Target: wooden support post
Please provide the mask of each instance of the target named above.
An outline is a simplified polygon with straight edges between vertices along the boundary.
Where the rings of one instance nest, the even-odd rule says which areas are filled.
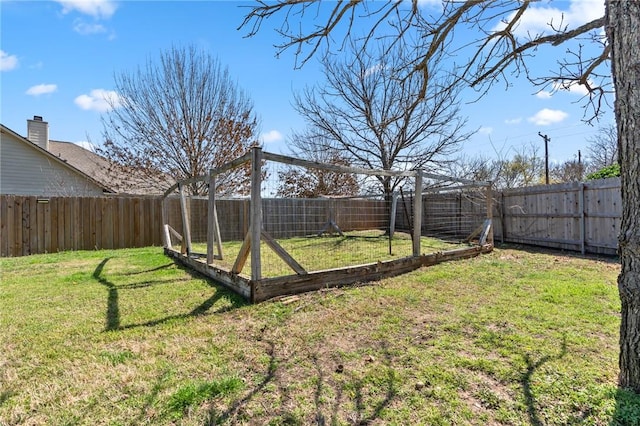
[[[422,217],[422,171],[418,169],[415,179],[415,196],[414,209],[413,232],[413,256],[420,256],[421,252],[421,239]]]
[[[215,194],[216,182],[214,169],[209,171],[209,188],[208,207],[207,240],[207,264],[212,264],[214,259],[223,259],[220,232],[216,206]]]
[[[186,250],[187,257],[192,253],[192,249],[190,229],[189,218],[190,220],[190,214],[189,210],[187,206],[186,198],[183,184],[180,184],[179,186],[181,213],[183,229],[183,246]]]
[[[265,231],[262,232],[262,237],[265,242],[283,261],[299,275],[307,274],[307,271],[272,237]]]
[[[493,183],[489,182],[486,189],[486,202],[487,214],[486,218],[490,223],[488,231],[486,238],[486,242],[491,245],[494,245],[493,230],[492,222],[493,216],[493,197],[492,184]]]
[[[261,257],[260,246],[262,227],[262,210],[261,189],[262,161],[263,157],[262,153],[262,149],[255,146],[252,150],[251,175],[251,194],[250,217],[251,269],[251,280],[256,281],[261,279]]]
[[[208,194],[207,217],[207,264],[212,264],[214,259],[214,249],[215,229],[215,225],[214,223],[216,219],[214,216],[215,202],[215,175],[212,169],[209,170]]]
[[[237,257],[231,270],[231,274],[239,274],[242,270],[250,253],[251,243],[251,234],[252,236],[251,229],[246,234],[240,249]]]
[[[161,201],[161,209],[163,240],[163,246],[171,249],[172,247],[170,235],[168,229],[168,215],[167,206],[168,202],[165,196]]]
[[[163,235],[164,247],[171,249],[173,249],[172,247],[170,233],[168,224],[164,224],[163,227]]]
[[[395,231],[396,220],[397,204],[398,195],[397,192],[393,192],[392,194],[391,211],[390,216],[389,237],[392,239]]]

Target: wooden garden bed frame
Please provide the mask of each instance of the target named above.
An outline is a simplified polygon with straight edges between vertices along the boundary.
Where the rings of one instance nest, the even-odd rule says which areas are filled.
[[[257,147],[243,156],[209,172],[209,175],[180,181],[165,191],[163,198],[163,237],[165,253],[185,265],[215,280],[253,303],[260,302],[281,296],[376,280],[409,272],[421,267],[454,260],[465,259],[493,250],[493,233],[491,223],[492,201],[490,182],[476,182],[417,171],[405,171],[373,170],[318,163],[266,152]],[[427,254],[421,254],[421,226],[412,226],[412,255],[399,259],[313,272],[308,272],[263,229],[261,188],[262,164],[266,161],[274,161],[290,165],[328,170],[336,172],[362,174],[376,176],[401,176],[415,178],[415,194],[421,194],[423,178],[446,180],[468,186],[486,187],[487,219],[468,237],[469,241],[477,236],[479,243],[475,246]],[[210,190],[208,200],[207,254],[200,254],[193,252],[185,191],[185,186],[198,181],[207,181],[210,188],[215,188],[217,175],[238,167],[249,162],[251,167],[250,225],[232,269],[228,270],[214,264],[214,260],[223,258],[222,243],[217,215],[215,190]],[[261,242],[265,242],[294,272],[290,275],[266,278],[262,277],[261,252]],[[166,198],[177,190],[179,191],[183,234],[179,233],[169,225]],[[422,224],[422,197],[416,196],[413,208],[413,224]],[[250,277],[241,273],[248,258],[252,260]],[[172,236],[180,242],[179,250],[172,246]],[[395,212],[392,207],[391,223],[395,217]]]

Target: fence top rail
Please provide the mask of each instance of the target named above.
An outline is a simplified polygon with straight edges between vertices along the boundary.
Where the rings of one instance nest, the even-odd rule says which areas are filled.
[[[414,177],[418,174],[415,170],[403,171],[388,170],[374,169],[369,169],[354,167],[329,164],[306,160],[299,159],[279,154],[264,152],[262,157],[266,160],[269,160],[291,165],[304,167],[321,169],[331,171],[346,173],[354,173],[375,176],[393,176]]]
[[[364,168],[321,163],[268,152],[263,152],[263,159],[269,161],[273,161],[296,166],[320,169],[337,172],[363,174],[373,176],[392,176],[415,177],[419,174],[424,177],[437,180],[454,182],[476,186],[488,186],[491,182],[475,181],[430,173],[419,170],[407,170],[403,171],[397,170],[368,169]],[[209,175],[213,175],[220,174],[240,166],[251,160],[251,151],[217,168],[211,169]],[[209,176],[198,176],[192,178],[181,180],[177,182],[167,189],[163,194],[164,199],[182,185],[208,180]]]
[[[196,182],[201,181],[207,181],[210,175],[215,175],[220,174],[238,167],[251,160],[251,151],[242,156],[235,159],[229,162],[225,163],[219,167],[211,169],[209,175],[205,175],[197,176],[192,178],[181,180],[177,182],[167,189],[163,194],[163,198],[165,198],[177,189],[181,185],[185,185]]]

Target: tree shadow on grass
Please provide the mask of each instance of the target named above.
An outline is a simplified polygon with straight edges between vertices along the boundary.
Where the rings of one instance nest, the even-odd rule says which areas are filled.
[[[612,426],[640,426],[640,393],[636,393],[630,390],[622,389],[616,389],[615,394],[616,406],[609,425]]]
[[[536,399],[531,387],[531,381],[534,374],[545,364],[551,361],[559,360],[565,356],[567,352],[566,336],[563,335],[560,351],[557,355],[545,355],[535,362],[532,358],[531,355],[527,353],[521,354],[525,362],[526,366],[525,372],[521,374],[520,381],[524,396],[530,424],[536,426],[542,426],[543,424],[538,412]]]
[[[179,269],[183,270],[194,278],[205,280],[209,286],[216,290],[214,294],[189,312],[181,314],[172,315],[142,323],[122,325],[121,320],[119,302],[119,291],[143,288],[158,284],[170,282],[172,280],[148,280],[125,285],[117,285],[105,277],[103,273],[104,267],[113,257],[109,257],[102,260],[92,274],[93,278],[102,285],[106,287],[108,292],[105,331],[125,330],[131,328],[156,326],[174,320],[200,316],[207,314],[225,312],[245,305],[248,303],[238,295],[215,283],[209,278],[202,275],[191,269],[178,265]],[[134,275],[157,271],[169,267],[172,263],[148,270],[133,272],[125,275]],[[209,311],[216,303],[223,299],[229,300],[229,304],[211,312]]]
[[[275,353],[275,344],[271,341],[266,341],[267,345],[267,353],[269,357],[269,361],[267,369],[263,378],[258,384],[251,389],[240,399],[236,401],[227,409],[221,413],[219,413],[213,409],[208,412],[208,420],[204,425],[211,426],[225,423],[226,421],[230,420],[249,402],[258,394],[264,390],[268,384],[274,380],[278,364]]]

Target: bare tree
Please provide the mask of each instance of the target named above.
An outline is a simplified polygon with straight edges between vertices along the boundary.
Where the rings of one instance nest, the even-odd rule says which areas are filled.
[[[420,102],[415,102],[422,83],[418,75],[400,76],[396,70],[405,61],[402,50],[389,48],[382,42],[372,52],[364,51],[356,42],[346,45],[343,59],[333,56],[325,56],[322,61],[325,81],[295,96],[295,107],[307,122],[311,134],[319,137],[314,141],[326,144],[318,149],[338,149],[343,157],[353,166],[386,170],[396,169],[427,168],[436,161],[455,151],[461,142],[470,136],[462,130],[467,121],[460,116],[458,97],[459,89],[453,82],[451,76],[447,76],[437,70],[439,57],[434,57],[429,89]],[[390,194],[403,182],[403,178],[378,177],[384,194]]]
[[[356,196],[359,192],[360,186],[356,177],[352,174],[332,172],[327,170],[295,167],[291,167],[277,173],[281,183],[278,189],[278,195],[286,197],[294,197],[309,198],[325,196]],[[345,166],[349,164],[346,158],[342,155],[340,150],[331,146],[330,142],[322,140],[322,136],[315,136],[304,133],[294,133],[289,146],[295,156],[320,163]]]
[[[640,108],[640,52],[637,46],[640,23],[640,2],[633,0],[605,0],[605,16],[571,29],[561,20],[549,23],[548,32],[519,37],[516,30],[534,1],[524,0],[516,2],[509,0],[483,1],[473,0],[443,1],[441,13],[424,13],[417,0],[406,2],[391,0],[385,2],[343,1],[332,3],[326,21],[313,20],[312,27],[291,24],[290,20],[314,7],[320,7],[320,1],[280,0],[276,2],[260,2],[248,12],[243,24],[252,35],[259,30],[262,21],[278,15],[283,23],[279,31],[283,38],[280,48],[295,47],[302,63],[317,52],[322,43],[332,47],[334,40],[341,46],[340,31],[345,40],[350,37],[353,23],[357,20],[368,26],[364,43],[372,43],[384,34],[389,34],[389,27],[395,29],[394,43],[404,45],[412,54],[402,69],[408,74],[420,74],[424,80],[418,95],[425,96],[428,87],[430,58],[445,51],[452,54],[464,48],[466,53],[456,72],[460,80],[485,93],[495,82],[508,80],[508,73],[524,73],[536,84],[582,85],[588,92],[586,105],[593,113],[590,118],[598,117],[612,81],[615,92],[615,111],[621,172],[623,211],[619,241],[622,268],[618,281],[621,303],[620,358],[619,386],[640,392],[640,216],[636,213],[640,200],[640,132],[636,131]],[[555,47],[567,42],[585,40],[601,48],[592,56],[586,55],[580,43],[575,50],[561,49],[557,71],[547,76],[531,77],[526,64],[534,60],[535,51],[546,46]],[[474,30],[479,38],[470,41],[456,35],[467,29]],[[419,29],[423,37],[405,37],[413,27]]]
[[[576,160],[569,160],[562,163],[554,165],[550,168],[549,173],[553,183],[578,182],[583,181],[585,169],[585,164]]]
[[[492,160],[482,156],[474,157],[460,157],[445,167],[442,171],[454,176],[472,180],[491,181],[494,188],[500,190],[541,184],[544,171],[544,159],[540,156],[538,145],[531,144],[518,150],[510,157],[500,152],[496,153],[499,157]]]
[[[232,80],[227,69],[222,67],[218,60],[192,47],[186,48],[175,48],[162,52],[158,62],[149,59],[146,66],[133,72],[123,72],[115,77],[115,86],[120,98],[111,100],[113,109],[103,117],[105,146],[100,153],[115,162],[114,172],[121,174],[127,172],[139,179],[143,177],[154,181],[187,179],[207,174],[209,170],[245,153],[250,147],[257,144],[258,123],[250,99]],[[240,168],[217,181],[218,190],[222,192],[247,192],[249,176],[247,170]],[[205,194],[208,188],[201,182],[190,184],[190,192],[195,195]]]
[[[616,127],[613,125],[609,125],[599,128],[598,133],[592,137],[588,139],[588,147],[590,164],[594,171],[599,170],[605,167],[618,163],[618,142]]]

